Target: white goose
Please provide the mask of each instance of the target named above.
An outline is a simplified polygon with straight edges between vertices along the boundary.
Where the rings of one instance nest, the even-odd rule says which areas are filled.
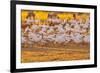
[[[65,42],[66,40],[66,35],[64,34],[57,34],[54,40],[55,42],[60,44]]]
[[[21,44],[22,42],[23,44],[27,42],[26,38],[22,36],[21,40]]]
[[[73,33],[75,34],[71,35],[71,39],[76,43],[81,43],[83,40],[83,36],[79,33]]]
[[[28,35],[30,42],[31,40],[34,44],[34,42],[38,42],[41,41],[42,37],[40,34],[30,32]]]
[[[90,41],[90,37],[91,36],[88,35],[84,36],[83,41],[87,43],[91,42]]]

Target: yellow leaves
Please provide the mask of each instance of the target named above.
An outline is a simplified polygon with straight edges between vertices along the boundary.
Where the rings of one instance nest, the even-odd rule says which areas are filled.
[[[34,12],[35,14],[35,18],[38,19],[42,20],[46,20],[48,16],[48,13],[47,12],[39,11],[38,12]]]
[[[83,14],[80,16],[84,19],[90,18],[88,17],[91,15],[88,14]]]
[[[69,13],[61,13],[63,14],[58,14],[59,18],[62,19],[67,19],[65,20],[73,19],[73,14]]]
[[[76,19],[85,21],[91,16],[89,14],[85,13],[84,14],[78,15],[77,14]]]
[[[33,11],[33,12],[35,15],[35,19],[45,20],[48,19],[48,14],[51,12],[45,11]],[[76,13],[65,12],[61,12],[63,13],[58,13],[57,15],[60,19],[64,19],[68,20],[73,19],[73,14],[74,14]],[[88,13],[84,13],[80,15],[78,15],[75,17],[79,20],[82,19],[87,20],[85,19],[89,18],[90,15]],[[22,20],[23,22],[25,20],[27,16],[29,11],[24,10],[21,12]]]
[[[25,20],[28,14],[28,11],[22,11],[21,14],[22,21],[26,21]]]

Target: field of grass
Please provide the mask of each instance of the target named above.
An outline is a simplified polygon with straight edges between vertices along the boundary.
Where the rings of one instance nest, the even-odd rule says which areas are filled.
[[[54,61],[65,61],[80,60],[85,60],[90,58],[90,49],[89,44],[79,44],[71,43],[66,45],[62,45],[50,46],[51,45],[45,46],[41,46],[43,47],[36,45],[32,46],[31,48],[29,47],[26,48],[22,47],[21,54],[21,61],[22,63],[35,62],[39,62]]]

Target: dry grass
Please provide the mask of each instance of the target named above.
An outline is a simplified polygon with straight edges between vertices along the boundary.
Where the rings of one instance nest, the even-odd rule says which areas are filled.
[[[22,48],[21,57],[21,61],[22,63],[33,62],[38,62],[53,61],[67,61],[71,60],[69,61],[74,60],[85,60],[90,58],[90,49],[89,44],[79,44],[72,43],[65,45],[61,45],[49,46],[51,45],[48,46],[44,45],[46,46],[41,46],[35,45],[30,48],[31,47],[24,48],[23,46]]]

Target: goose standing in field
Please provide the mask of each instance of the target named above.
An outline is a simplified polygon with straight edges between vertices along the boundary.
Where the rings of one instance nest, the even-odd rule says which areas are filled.
[[[42,37],[41,35],[37,33],[29,32],[28,36],[30,41],[34,42],[32,43],[36,43],[40,41],[41,41]]]
[[[86,23],[84,24],[83,24],[82,28],[86,29],[91,27],[88,27],[91,25],[87,23]]]
[[[45,32],[47,32],[48,26],[46,25],[42,25],[41,27],[41,31],[39,31],[40,34],[44,35],[48,34]]]
[[[66,35],[64,34],[56,34],[56,36],[54,40],[55,40],[55,42],[60,44],[65,42],[66,40]]]
[[[72,41],[76,43],[80,43],[83,42],[83,36],[79,33],[73,33],[71,36]]]
[[[80,25],[79,24],[75,24],[77,25],[74,25],[73,32],[77,33],[75,32],[80,33],[81,33],[82,30]]]
[[[65,32],[70,32],[71,29],[70,24],[66,23],[64,28],[65,30]]]
[[[21,44],[22,42],[23,44],[27,42],[27,41],[26,37],[22,36],[21,40]]]
[[[38,33],[42,36],[42,38],[40,42],[42,43],[40,44],[44,44],[43,45],[47,43],[47,31],[49,27],[48,25],[41,25],[41,29]]]
[[[31,32],[32,31],[29,27],[28,25],[25,30],[25,34],[27,32]]]
[[[90,43],[90,37],[91,36],[87,35],[85,37],[84,35],[83,41],[86,43]]]
[[[59,24],[57,27],[57,32],[60,33],[64,33],[65,32],[65,28],[64,30],[63,25]]]
[[[26,38],[25,36],[24,38],[24,31],[22,31],[21,34],[21,43],[25,43],[27,41]]]
[[[47,41],[52,42],[54,42],[55,38],[55,34],[50,34],[52,35],[49,35],[45,37]]]
[[[31,28],[34,30],[36,30],[40,27],[38,25],[34,24],[33,24]]]
[[[65,39],[66,39],[65,43],[67,43],[71,41],[71,37],[69,33],[66,33],[66,35]]]
[[[54,31],[54,27],[53,26],[49,26],[47,33],[50,34],[48,33],[53,33]]]
[[[81,28],[81,33],[87,33],[87,29],[85,28]]]

